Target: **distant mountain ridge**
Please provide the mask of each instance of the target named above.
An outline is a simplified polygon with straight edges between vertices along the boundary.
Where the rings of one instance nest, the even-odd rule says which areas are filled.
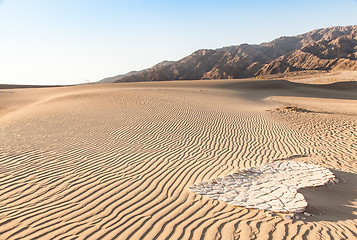
[[[151,68],[142,70],[140,71],[132,71],[126,74],[118,75],[113,77],[109,77],[101,80],[98,82],[103,83],[107,83],[120,82],[123,78],[132,76],[137,75],[141,73],[146,71],[147,70],[161,67],[170,65],[174,63],[174,61],[166,61],[166,60],[157,64]]]
[[[207,79],[232,79],[252,77],[296,71],[311,70],[357,70],[357,25],[332,27],[314,30],[307,33],[291,37],[280,37],[270,42],[257,45],[243,44],[236,46],[231,46],[213,50],[204,49],[199,50],[184,58],[176,62],[168,61],[158,64],[151,68],[136,72],[132,72],[117,78],[113,82],[159,81],[166,80],[184,80]]]

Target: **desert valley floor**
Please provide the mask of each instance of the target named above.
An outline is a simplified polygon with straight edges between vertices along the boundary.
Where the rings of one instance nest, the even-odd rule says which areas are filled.
[[[239,239],[357,239],[357,81],[313,85],[283,80],[246,80],[179,81],[90,85],[49,88],[0,89],[0,239]],[[300,190],[309,205],[307,210],[315,215],[303,220],[292,220],[279,216],[267,216],[264,211],[231,206],[221,201],[204,198],[189,191],[188,187],[196,183],[234,173],[238,170],[273,162],[278,160],[301,161],[320,165],[330,169],[341,182],[336,184]],[[304,110],[291,111],[283,106],[296,106]]]

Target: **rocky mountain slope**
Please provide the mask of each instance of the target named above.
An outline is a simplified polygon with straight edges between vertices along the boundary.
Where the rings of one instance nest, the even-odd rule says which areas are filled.
[[[100,80],[99,83],[107,83],[120,82],[123,78],[132,76],[137,75],[146,71],[149,70],[149,69],[143,69],[145,70],[137,71],[132,71],[126,74],[119,75],[112,77],[110,77]],[[163,61],[150,68],[150,69],[154,69],[170,65],[174,63],[174,61]]]
[[[281,37],[270,42],[257,45],[242,44],[242,45],[226,47],[214,50],[201,49],[176,62],[167,62],[161,63],[151,68],[138,72],[128,74],[114,80],[114,82],[150,81],[171,80],[210,79],[232,79],[252,77],[296,71],[313,70],[357,70],[357,25],[353,26],[333,27],[315,30],[307,33],[292,37]]]

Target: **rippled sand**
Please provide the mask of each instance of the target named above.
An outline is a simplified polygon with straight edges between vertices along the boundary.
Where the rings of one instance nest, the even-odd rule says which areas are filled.
[[[315,239],[352,239],[357,237],[357,93],[356,82],[350,82],[315,86],[278,80],[223,80],[217,81],[199,81],[131,83],[32,89],[0,89],[0,239],[234,239],[238,238],[247,239],[289,239],[293,237]],[[263,211],[228,205],[222,201],[199,197],[187,189],[195,183],[231,174],[239,170],[286,159],[317,164],[332,170],[341,183],[316,188],[300,190],[309,205],[307,210],[315,215],[303,221],[267,216]],[[292,105],[309,110],[309,112],[290,111],[280,108]]]

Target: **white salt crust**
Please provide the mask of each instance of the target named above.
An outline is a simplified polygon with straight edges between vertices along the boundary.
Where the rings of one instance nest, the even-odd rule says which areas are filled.
[[[316,165],[301,162],[289,161],[280,161],[258,167],[250,168],[224,177],[210,180],[206,182],[199,183],[189,187],[190,190],[197,194],[213,199],[224,201],[231,205],[252,208],[262,209],[277,212],[294,212],[292,213],[304,212],[307,205],[303,195],[297,192],[298,189],[309,187],[321,186],[331,182],[337,181],[333,173],[329,170],[323,167]]]

